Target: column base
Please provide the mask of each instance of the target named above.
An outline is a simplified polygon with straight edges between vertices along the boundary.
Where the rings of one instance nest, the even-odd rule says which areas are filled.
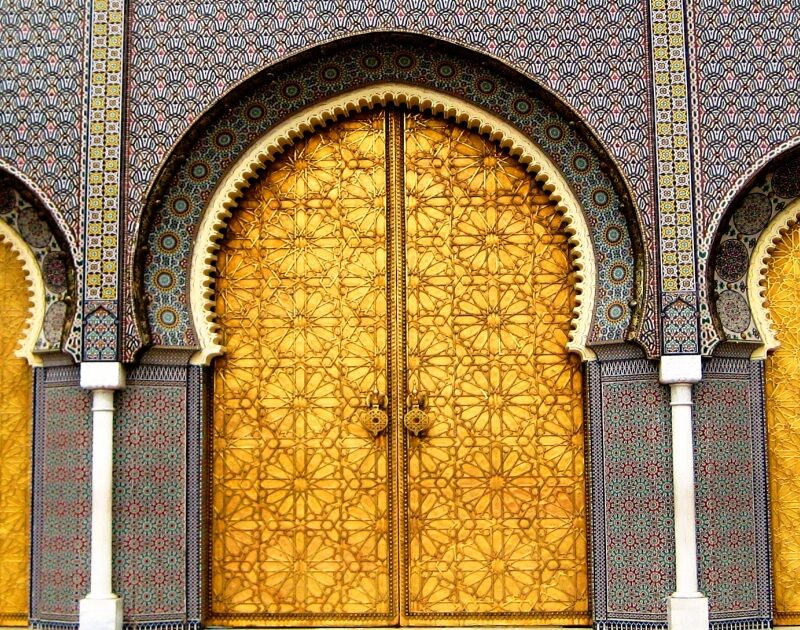
[[[668,626],[669,630],[709,630],[709,609],[708,598],[699,593],[695,596],[682,596],[674,594],[669,596],[667,608],[668,610]]]
[[[79,630],[122,630],[123,618],[122,598],[116,597],[105,599],[93,599],[88,597],[80,600],[79,605]]]

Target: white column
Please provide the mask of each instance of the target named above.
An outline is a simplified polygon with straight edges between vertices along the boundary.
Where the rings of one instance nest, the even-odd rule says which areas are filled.
[[[92,483],[91,562],[90,592],[80,602],[79,622],[80,630],[122,630],[122,600],[112,590],[112,511],[113,489],[113,465],[114,391],[125,388],[125,372],[121,363],[111,362],[81,363],[81,387],[92,391],[93,401]]]
[[[668,627],[672,630],[709,630],[708,600],[698,589],[698,560],[696,538],[694,455],[692,431],[692,385],[702,379],[702,364],[700,355],[663,356],[660,365],[660,382],[669,385],[671,390],[672,453],[673,473],[676,585],[676,591],[668,598]]]

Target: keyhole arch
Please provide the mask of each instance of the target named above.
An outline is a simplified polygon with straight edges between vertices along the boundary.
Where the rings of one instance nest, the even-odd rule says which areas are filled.
[[[568,348],[586,361],[595,358],[588,342],[594,309],[597,280],[594,248],[584,212],[571,187],[552,161],[536,143],[499,118],[456,97],[416,86],[392,83],[384,83],[363,88],[320,102],[298,113],[273,128],[249,147],[237,160],[218,184],[203,211],[191,257],[189,278],[191,314],[200,349],[192,356],[191,363],[208,366],[213,358],[224,353],[214,310],[214,281],[216,254],[231,214],[245,190],[261,170],[303,135],[325,127],[333,121],[379,106],[394,104],[403,105],[446,118],[488,137],[518,160],[546,190],[565,219],[565,232],[569,234],[570,252],[576,283],[577,298]]]

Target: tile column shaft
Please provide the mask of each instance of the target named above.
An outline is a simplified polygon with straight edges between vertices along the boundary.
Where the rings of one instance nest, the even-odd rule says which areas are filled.
[[[692,425],[692,385],[702,380],[702,361],[699,355],[662,356],[660,368],[659,382],[670,385],[671,395],[672,457],[673,473],[676,591],[670,595],[667,603],[668,625],[669,630],[709,630],[709,612],[708,599],[698,589],[698,560],[696,536],[696,522],[694,456]]]
[[[123,621],[122,600],[114,593],[112,584],[113,558],[113,466],[114,460],[113,439],[115,406],[114,401],[115,391],[125,388],[125,374],[122,364],[114,362],[104,362],[88,363],[81,364],[81,386],[92,391],[93,400],[92,411],[93,432],[92,447],[92,511],[90,592],[79,602],[79,630],[121,630]]]
[[[91,577],[89,599],[102,599],[117,598],[112,589],[112,514],[114,390],[108,389],[94,389],[93,394],[92,500],[91,563]]]
[[[671,394],[672,448],[674,507],[676,581],[676,593],[685,596],[702,596],[698,591],[697,565],[696,524],[692,427],[692,384],[688,383],[670,383]]]

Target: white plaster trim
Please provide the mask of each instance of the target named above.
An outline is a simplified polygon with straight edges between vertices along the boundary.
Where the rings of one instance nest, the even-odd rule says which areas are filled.
[[[33,368],[43,365],[42,360],[34,351],[42,330],[45,312],[45,288],[41,270],[31,249],[19,234],[4,221],[0,218],[0,241],[6,241],[22,264],[28,283],[27,288],[31,306],[28,320],[21,339],[15,352],[16,356],[26,359]]]
[[[755,360],[762,360],[766,358],[768,353],[780,346],[773,327],[766,298],[766,273],[775,248],[786,232],[796,224],[800,218],[800,199],[797,199],[787,205],[785,209],[773,218],[760,235],[750,259],[747,277],[747,295],[754,324],[763,342],[760,346],[753,351],[751,358]]]
[[[211,284],[220,241],[232,211],[250,181],[264,166],[305,133],[321,128],[340,117],[388,103],[405,104],[445,116],[487,135],[519,160],[557,203],[558,208],[564,215],[576,281],[577,296],[568,350],[578,353],[584,361],[596,358],[587,343],[595,302],[596,276],[595,255],[583,209],[562,174],[540,147],[511,125],[463,100],[431,90],[403,84],[384,83],[363,88],[317,103],[275,126],[252,145],[236,162],[218,184],[202,215],[190,264],[190,305],[194,327],[199,339],[200,350],[191,357],[191,364],[208,365],[213,358],[224,353],[214,308],[214,292]]]
[[[699,382],[702,378],[702,362],[701,355],[665,355],[660,358],[659,373],[659,381],[663,384],[671,384],[686,383],[691,384]]]
[[[126,388],[126,376],[125,369],[122,363],[116,362],[82,362],[80,365],[80,384],[82,388],[92,390],[120,390]]]

